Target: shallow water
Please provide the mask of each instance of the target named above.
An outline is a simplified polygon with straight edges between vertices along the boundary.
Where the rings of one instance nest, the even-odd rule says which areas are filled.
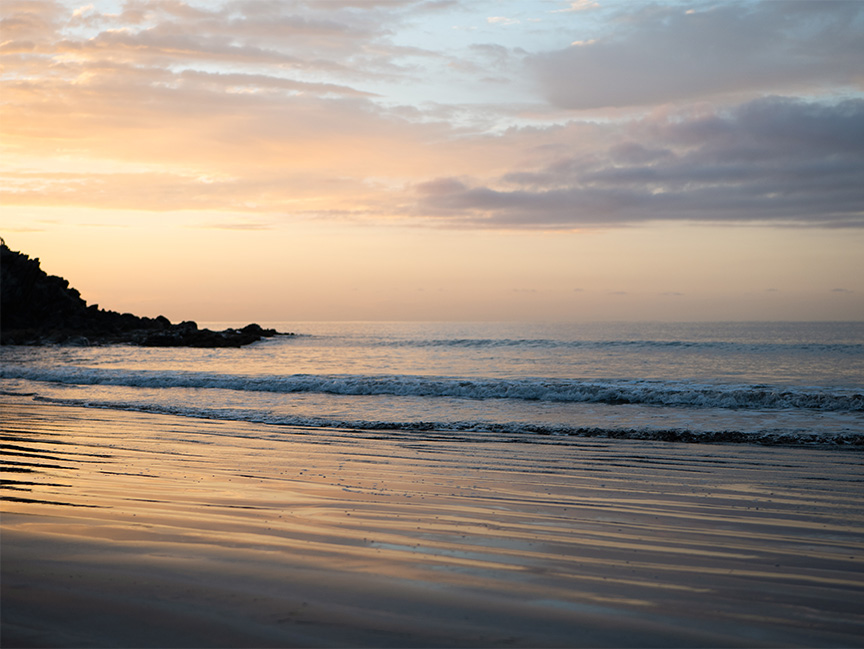
[[[446,323],[262,323],[297,335],[266,340],[242,349],[161,349],[126,346],[1,348],[2,390],[63,403],[158,412],[208,418],[318,427],[346,427],[421,438],[429,431],[490,435],[513,441],[538,435],[618,437],[822,445],[864,444],[864,323],[718,323],[714,324],[634,323],[592,324]]]

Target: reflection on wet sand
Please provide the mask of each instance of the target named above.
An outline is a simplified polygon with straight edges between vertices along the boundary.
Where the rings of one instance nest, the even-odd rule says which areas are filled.
[[[3,521],[2,592],[4,645],[221,646],[395,645],[408,646],[558,645],[563,646],[849,645],[864,637],[864,617],[856,604],[864,594],[864,526],[860,452],[547,438],[523,444],[440,439],[420,444],[400,434],[294,428],[43,405],[9,398],[3,405]],[[107,614],[116,624],[95,621]]]

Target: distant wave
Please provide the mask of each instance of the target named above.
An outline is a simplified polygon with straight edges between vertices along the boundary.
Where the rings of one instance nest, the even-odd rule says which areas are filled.
[[[864,355],[864,343],[748,343],[721,341],[604,340],[592,341],[567,341],[539,338],[443,338],[441,339],[415,339],[401,340],[383,339],[379,341],[371,341],[364,340],[362,344],[376,344],[380,346],[411,347],[489,348],[523,348],[610,349],[620,348],[633,349],[684,349],[725,351],[741,353],[800,352],[823,353],[832,353],[844,355]]]
[[[39,401],[65,405],[142,412],[228,421],[235,421],[314,430],[326,429],[381,439],[403,440],[408,437],[415,441],[451,441],[527,443],[537,443],[547,438],[559,444],[568,438],[599,438],[691,443],[724,443],[818,447],[844,447],[852,449],[864,449],[864,434],[846,433],[813,434],[809,431],[765,430],[746,432],[731,430],[697,431],[670,428],[665,429],[614,427],[579,427],[518,423],[406,421],[402,422],[334,419],[318,417],[287,416],[228,408],[207,409],[153,404],[136,404],[60,398],[36,397]],[[230,434],[244,434],[234,430]]]
[[[672,407],[745,409],[799,409],[825,411],[864,412],[864,394],[849,390],[814,388],[782,388],[763,385],[710,385],[685,382],[637,380],[519,379],[466,379],[422,376],[312,375],[305,374],[252,376],[195,372],[86,368],[70,366],[50,368],[26,366],[11,366],[0,369],[0,377],[77,385],[105,385],[150,388],[191,388],[283,393],[320,393],[342,395],[376,395],[461,398],[478,400],[501,399],[553,402],[596,403],[613,405],[632,404]]]

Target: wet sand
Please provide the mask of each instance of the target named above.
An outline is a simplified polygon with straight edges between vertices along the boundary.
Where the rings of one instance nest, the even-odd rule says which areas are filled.
[[[466,437],[303,429],[41,404],[21,398],[1,397],[4,446],[2,526],[2,639],[2,647],[107,647],[530,646],[601,647],[864,646],[864,457],[860,451],[535,437],[529,445]]]

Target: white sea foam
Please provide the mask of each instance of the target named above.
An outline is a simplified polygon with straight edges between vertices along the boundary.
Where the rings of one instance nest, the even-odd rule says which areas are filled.
[[[792,408],[810,410],[864,412],[864,394],[856,391],[833,388],[795,388],[758,385],[707,385],[681,381],[617,380],[597,381],[532,378],[518,379],[474,379],[416,376],[318,375],[274,375],[254,376],[182,371],[131,370],[69,366],[52,368],[21,366],[0,368],[0,377],[4,378],[75,385],[104,385],[149,388],[183,388],[220,389],[251,392],[298,393],[319,393],[343,395],[379,395],[429,397],[448,397],[481,400],[490,399],[512,399],[529,401],[651,405],[669,407],[747,409],[779,409]]]

